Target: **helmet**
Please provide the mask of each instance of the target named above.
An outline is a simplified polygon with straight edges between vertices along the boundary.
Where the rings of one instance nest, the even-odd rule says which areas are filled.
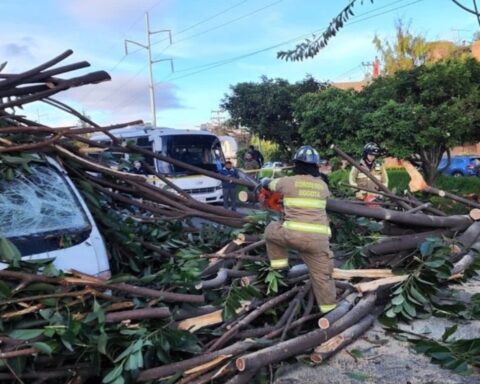
[[[309,164],[313,164],[317,165],[320,161],[320,157],[317,151],[312,147],[308,145],[304,145],[306,146],[301,146],[296,152],[293,158],[293,162],[298,162],[297,161]]]
[[[369,154],[377,156],[380,154],[380,150],[379,146],[375,143],[373,142],[369,142],[364,146],[363,151],[364,156],[366,156]]]

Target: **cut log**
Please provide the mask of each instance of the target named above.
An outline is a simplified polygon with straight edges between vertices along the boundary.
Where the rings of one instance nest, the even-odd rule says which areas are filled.
[[[254,371],[250,371],[242,372],[236,375],[228,381],[227,382],[226,384],[246,384],[251,382],[252,378],[254,378],[257,373],[257,371],[253,370]]]
[[[355,278],[378,278],[389,277],[394,276],[390,269],[356,269],[348,270],[344,269],[334,268],[332,275],[333,279],[344,280],[349,280]],[[308,274],[308,267],[304,264],[297,264],[290,269],[288,275],[288,279],[294,278]]]
[[[347,270],[339,269],[335,268],[332,275],[334,279],[349,280],[355,278],[385,278],[395,276],[390,269],[363,269]]]
[[[402,282],[408,278],[408,275],[401,275],[397,276],[389,277],[375,280],[368,282],[355,284],[354,286],[357,291],[362,293],[374,291],[387,288],[398,283]]]
[[[466,215],[453,215],[444,217],[421,214],[411,214],[403,212],[390,210],[382,208],[375,208],[354,204],[347,200],[339,200],[329,199],[327,202],[327,211],[329,212],[348,215],[361,216],[378,219],[405,225],[410,226],[434,228],[454,228],[461,231],[468,227],[472,222],[471,218]]]
[[[377,243],[370,244],[364,247],[362,251],[366,256],[384,255],[401,252],[402,251],[411,250],[415,249],[429,237],[437,237],[453,235],[455,231],[447,229],[443,229],[441,230],[431,231],[384,238]]]
[[[212,325],[221,324],[223,321],[222,310],[217,310],[217,311],[207,314],[196,317],[183,320],[179,323],[177,328],[181,330],[189,331],[193,333],[202,328],[207,327]]]
[[[480,209],[477,208],[470,210],[469,214],[472,219],[476,221],[480,220]]]
[[[348,313],[353,306],[355,301],[358,296],[358,293],[352,293],[339,303],[336,308],[319,319],[318,323],[319,329],[327,329],[338,320],[342,317]]]
[[[189,370],[185,371],[184,375],[194,374],[199,373],[204,373],[213,368],[217,366],[233,355],[219,355],[214,358],[210,361],[206,363],[197,366]]]
[[[329,340],[319,346],[315,350],[310,356],[311,361],[315,363],[321,363],[351,343],[363,334],[373,324],[375,317],[369,314],[356,324]]]
[[[277,363],[283,360],[301,353],[303,353],[324,342],[348,328],[370,313],[374,307],[376,295],[370,294],[361,299],[354,308],[350,311],[348,316],[344,316],[331,327],[326,330],[319,329],[291,339],[243,356],[236,359],[236,366],[239,371],[249,371],[256,370],[264,366]]]
[[[257,235],[253,234],[246,234],[242,233],[237,235],[237,240],[242,243],[253,243],[257,242],[262,239]]]
[[[194,367],[210,361],[219,356],[226,355],[237,355],[251,349],[273,344],[273,341],[259,341],[247,340],[235,343],[228,347],[211,353],[206,353],[192,358],[169,364],[158,366],[160,367],[151,368],[140,372],[137,381],[142,382],[154,380],[172,375],[177,373],[186,371]]]

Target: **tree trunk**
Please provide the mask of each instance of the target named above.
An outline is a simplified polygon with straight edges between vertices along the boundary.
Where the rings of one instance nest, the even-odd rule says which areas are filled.
[[[375,319],[374,315],[369,314],[356,324],[316,348],[314,352],[310,355],[310,359],[315,363],[321,363],[351,343],[363,334],[373,323]]]
[[[284,342],[278,343],[270,347],[242,356],[236,360],[237,369],[241,371],[247,371],[256,370],[264,366],[277,363],[285,359],[306,351],[322,343],[353,325],[373,310],[375,303],[376,295],[367,295],[346,315],[339,320],[331,327],[326,330],[319,329],[289,340]]]
[[[195,357],[170,364],[162,365],[158,367],[148,369],[140,372],[137,381],[142,382],[160,379],[174,374],[179,372],[183,372],[199,365],[204,364],[214,359],[219,356],[226,355],[236,355],[256,347],[270,345],[274,342],[266,341],[249,341],[241,341],[223,349],[210,353],[205,353]]]

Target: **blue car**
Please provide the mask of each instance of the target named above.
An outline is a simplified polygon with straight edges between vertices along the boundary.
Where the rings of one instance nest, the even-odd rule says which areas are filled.
[[[476,176],[480,175],[480,156],[472,155],[463,155],[459,156],[451,157],[451,161],[448,167],[444,169],[447,164],[447,158],[442,158],[439,164],[438,169],[442,174],[456,177],[463,176]]]

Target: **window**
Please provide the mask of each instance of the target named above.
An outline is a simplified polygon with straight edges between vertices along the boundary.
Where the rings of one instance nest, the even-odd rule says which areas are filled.
[[[201,168],[207,170],[216,171],[216,161],[224,161],[220,143],[218,139],[214,136],[206,135],[170,135],[162,137],[162,148],[161,153],[181,161]],[[157,161],[157,167],[160,172],[166,174],[176,174],[180,173],[184,174],[193,173],[181,167],[172,165],[162,161]]]
[[[0,180],[0,234],[8,238],[36,236],[52,234],[56,232],[67,233],[76,233],[90,229],[90,223],[80,203],[63,176],[55,168],[45,165],[31,165],[32,174],[19,169],[13,181]]]

